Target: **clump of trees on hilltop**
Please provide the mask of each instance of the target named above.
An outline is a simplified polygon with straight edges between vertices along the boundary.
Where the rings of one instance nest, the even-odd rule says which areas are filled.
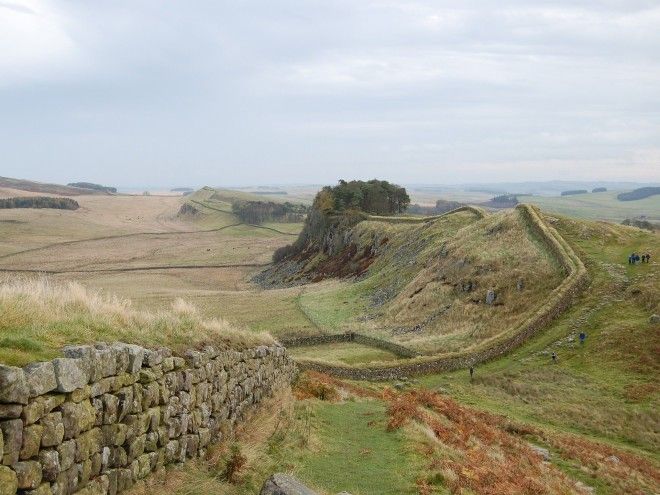
[[[249,201],[237,200],[232,203],[232,212],[243,222],[253,224],[259,224],[270,221],[293,223],[303,221],[305,215],[308,209],[305,205],[295,204],[288,202],[280,203],[261,201]]]
[[[33,197],[17,197],[2,199],[0,199],[0,209],[25,208],[49,208],[58,209],[75,210],[79,208],[79,204],[74,199],[59,197],[54,197],[37,196]]]
[[[275,251],[272,259],[276,262],[301,252],[308,248],[330,253],[341,247],[344,238],[340,234],[365,219],[369,215],[391,215],[403,213],[409,207],[410,199],[405,188],[388,182],[374,179],[369,181],[341,181],[335,186],[326,186],[317,194],[305,220],[305,224],[297,240],[291,245],[285,246]]]
[[[410,203],[410,199],[405,188],[388,182],[374,179],[369,181],[348,181],[340,180],[337,186],[326,186],[318,193],[315,201],[323,210],[340,212],[352,209],[375,215],[390,215],[404,212]]]

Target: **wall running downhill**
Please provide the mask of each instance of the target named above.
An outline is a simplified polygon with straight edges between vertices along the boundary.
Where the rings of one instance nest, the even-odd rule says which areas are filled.
[[[107,494],[113,495],[129,488],[138,480],[167,465],[204,455],[209,444],[230,438],[236,424],[253,408],[277,389],[290,383],[295,373],[295,367],[282,346],[262,346],[242,351],[226,350],[221,351],[209,346],[200,351],[190,350],[180,357],[165,349],[150,350],[135,345],[115,343],[64,348],[64,357],[19,368],[0,365],[0,495],[30,494],[34,495]]]

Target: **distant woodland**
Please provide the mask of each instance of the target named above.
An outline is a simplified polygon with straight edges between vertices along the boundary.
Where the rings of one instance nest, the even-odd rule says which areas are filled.
[[[617,199],[621,201],[630,201],[643,199],[651,196],[660,194],[660,187],[642,187],[629,192],[621,193],[617,195]]]
[[[277,222],[294,223],[303,221],[308,209],[306,206],[287,202],[283,203],[279,203],[263,201],[251,201],[237,200],[232,203],[232,211],[241,221],[251,224],[260,224],[266,222]]]
[[[4,199],[0,199],[0,209],[25,208],[47,208],[58,209],[75,210],[79,208],[79,204],[75,200],[68,198],[62,198],[37,196],[35,197],[16,197]]]

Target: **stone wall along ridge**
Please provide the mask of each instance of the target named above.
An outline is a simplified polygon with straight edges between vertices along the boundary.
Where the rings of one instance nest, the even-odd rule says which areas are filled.
[[[48,362],[32,363],[22,368],[0,365],[0,495],[66,495],[76,493],[87,495],[113,495],[129,488],[138,480],[165,466],[204,455],[209,445],[231,437],[235,426],[257,404],[293,379],[296,368],[280,345],[262,346],[241,351],[221,350],[208,346],[201,350],[190,350],[177,357],[168,348],[152,349],[122,343],[94,344],[64,348],[64,356]]]
[[[393,380],[415,375],[457,370],[488,361],[503,355],[518,347],[545,327],[564,312],[570,305],[574,299],[589,283],[588,273],[583,263],[563,237],[552,227],[543,220],[539,211],[535,206],[520,204],[516,208],[529,229],[538,237],[550,254],[564,271],[565,277],[559,286],[554,289],[545,303],[519,325],[487,342],[475,350],[439,356],[427,356],[378,365],[349,366],[329,363],[316,360],[300,359],[295,361],[301,369],[308,369],[326,373],[343,378],[362,380]]]
[[[430,222],[457,213],[465,211],[475,214],[480,219],[485,217],[487,213],[483,208],[469,205],[465,205],[438,215],[420,217],[406,216],[385,216],[371,215],[367,216],[367,220],[374,221],[378,221],[390,223],[423,223]]]

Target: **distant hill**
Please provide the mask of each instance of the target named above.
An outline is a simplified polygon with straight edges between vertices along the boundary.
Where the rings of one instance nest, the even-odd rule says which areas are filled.
[[[629,192],[621,193],[616,196],[619,201],[631,201],[638,200],[650,197],[656,195],[660,194],[660,187],[642,187]]]
[[[169,190],[172,192],[193,192],[194,190],[193,188],[185,187],[176,187],[178,188],[173,188]]]
[[[111,187],[105,186],[98,184],[86,182],[75,182],[73,183],[68,183],[67,185],[72,187],[95,190],[103,192],[112,193],[114,194],[117,193],[117,189],[115,187]]]
[[[55,184],[43,183],[27,180],[0,177],[0,187],[27,191],[31,192],[69,196],[96,194],[107,194],[98,190]]]

